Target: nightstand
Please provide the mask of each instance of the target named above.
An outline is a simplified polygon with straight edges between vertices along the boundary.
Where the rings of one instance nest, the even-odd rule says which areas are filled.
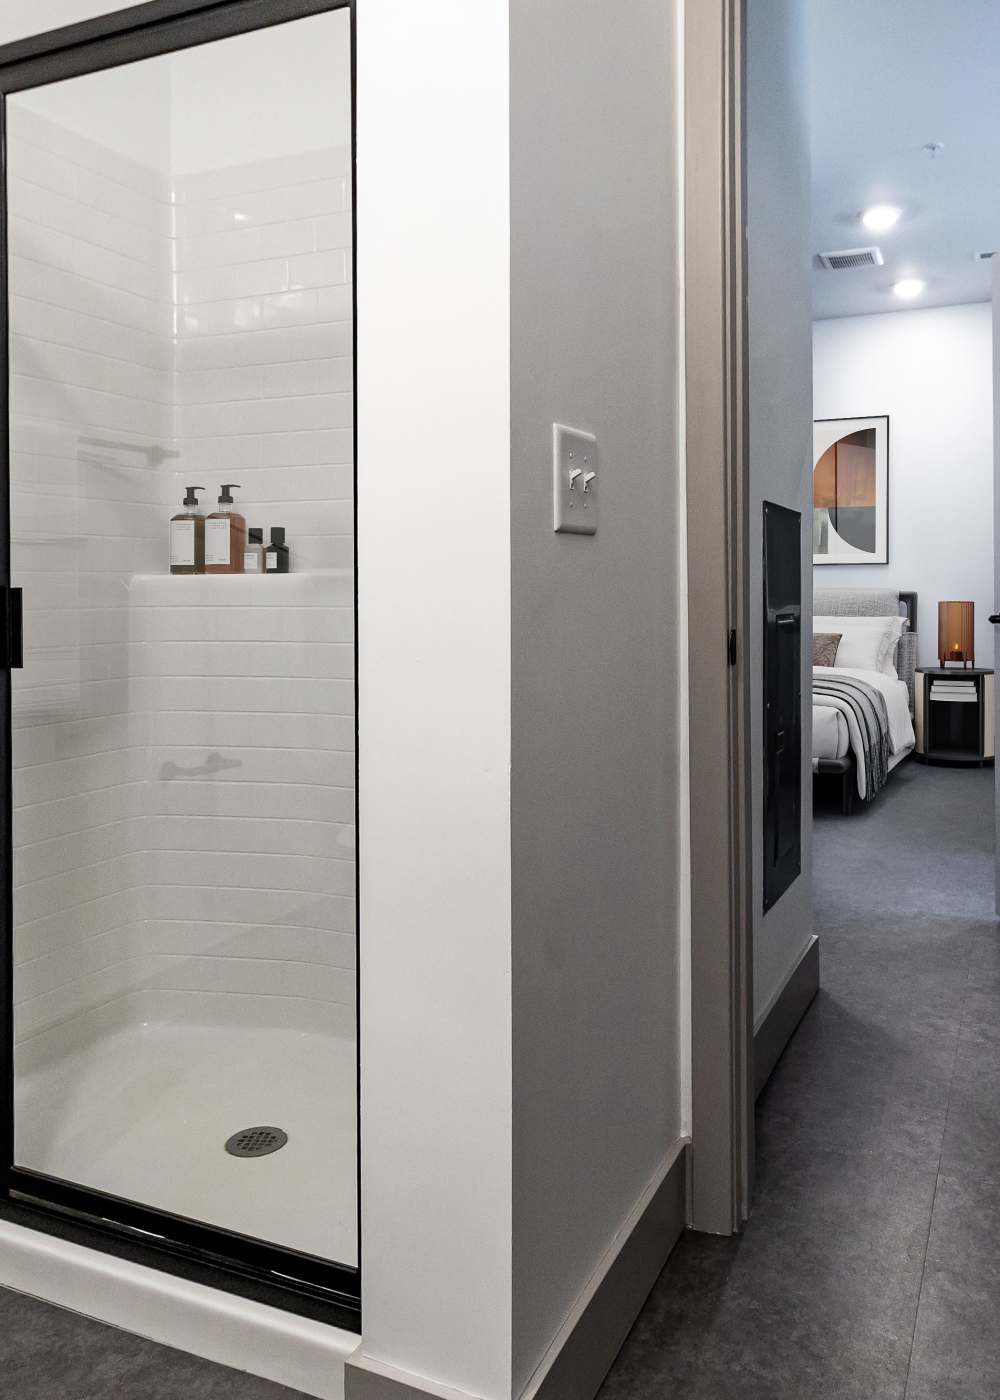
[[[995,691],[994,672],[987,670],[956,668],[917,669],[914,678],[914,726],[916,734],[915,756],[922,761],[933,764],[982,766],[995,760]]]

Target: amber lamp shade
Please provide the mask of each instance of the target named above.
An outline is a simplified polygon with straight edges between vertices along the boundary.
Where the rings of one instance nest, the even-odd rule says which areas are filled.
[[[940,601],[939,606],[939,623],[938,654],[941,667],[956,663],[974,667],[974,603],[970,601]]]

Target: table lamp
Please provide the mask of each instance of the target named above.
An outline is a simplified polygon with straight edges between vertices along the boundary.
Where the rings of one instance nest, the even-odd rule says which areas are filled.
[[[945,668],[949,663],[960,663],[964,666],[975,667],[974,644],[974,603],[970,601],[939,601],[938,654],[941,667]]]

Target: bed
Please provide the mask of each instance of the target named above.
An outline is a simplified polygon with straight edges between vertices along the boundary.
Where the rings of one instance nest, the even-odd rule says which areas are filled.
[[[814,774],[840,778],[842,810],[849,815],[858,798],[867,803],[875,796],[886,778],[913,750],[915,741],[912,723],[917,640],[917,594],[883,589],[815,589],[814,616],[854,618],[902,616],[906,624],[893,653],[896,676],[868,669],[817,666],[813,667],[813,722],[812,763]],[[866,733],[877,728],[879,732],[875,753],[866,741]]]

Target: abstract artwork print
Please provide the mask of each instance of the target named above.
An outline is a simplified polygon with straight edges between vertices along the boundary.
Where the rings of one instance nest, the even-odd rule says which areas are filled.
[[[886,564],[888,560],[888,416],[820,421],[814,423],[813,528],[814,564]]]

